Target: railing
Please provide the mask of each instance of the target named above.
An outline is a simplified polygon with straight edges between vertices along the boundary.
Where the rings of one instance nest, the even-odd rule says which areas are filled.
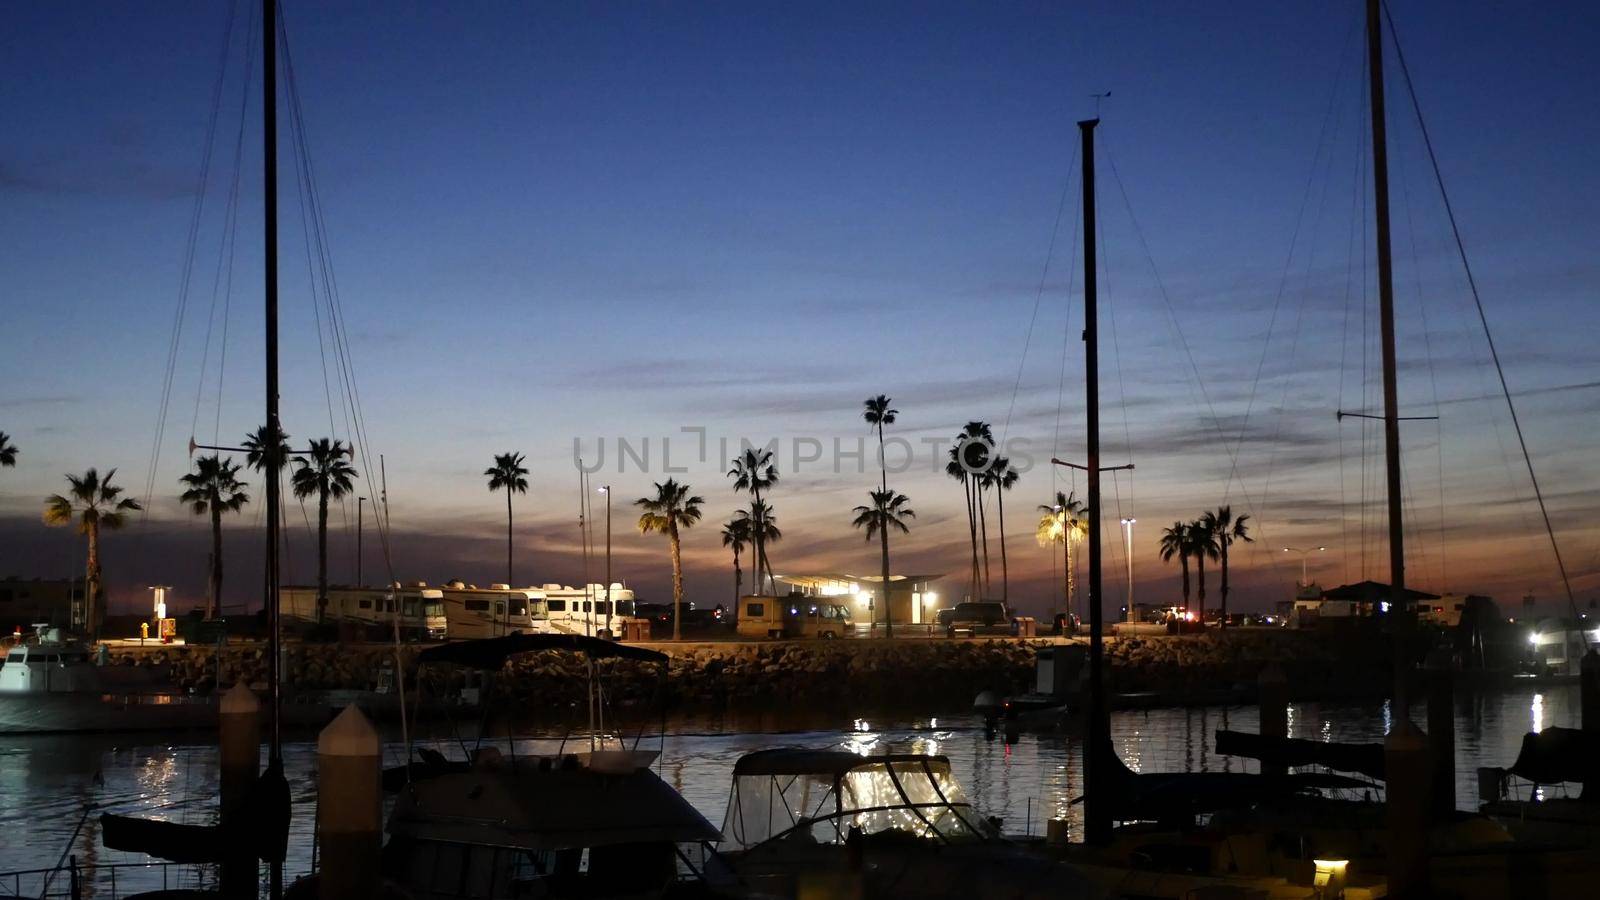
[[[41,900],[115,900],[122,895],[119,891],[136,893],[158,889],[200,888],[216,886],[217,874],[214,866],[163,862],[81,863],[72,855],[64,864],[54,867],[0,873],[0,892],[9,891],[3,898],[37,898]]]

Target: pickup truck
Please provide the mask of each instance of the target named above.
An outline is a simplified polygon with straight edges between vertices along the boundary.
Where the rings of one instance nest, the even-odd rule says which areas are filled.
[[[1010,635],[1014,633],[1011,616],[1005,605],[1000,602],[987,601],[983,602],[964,602],[956,604],[948,617],[946,631],[948,637],[988,635]]]

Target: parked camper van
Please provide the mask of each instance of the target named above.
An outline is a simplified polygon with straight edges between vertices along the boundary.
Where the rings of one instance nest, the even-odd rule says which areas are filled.
[[[828,602],[831,598],[792,594],[786,597],[767,595],[752,595],[741,597],[737,618],[737,632],[741,637],[758,638],[817,638],[832,639],[846,637],[852,628],[848,606]]]
[[[543,596],[539,591],[514,589],[504,584],[496,584],[483,588],[453,580],[442,586],[441,593],[448,624],[448,634],[451,639],[474,639],[494,637],[515,633],[546,633],[549,629]]]
[[[362,637],[373,640],[387,640],[393,636],[396,602],[400,607],[400,630],[403,638],[439,640],[447,637],[447,624],[441,591],[419,584],[407,587],[330,587],[327,593],[327,605],[320,620],[323,624],[335,627],[355,628]],[[319,623],[318,596],[317,587],[288,586],[280,589],[280,612],[287,627],[303,630]]]
[[[544,596],[550,631],[558,633],[567,633],[615,639],[623,634],[624,621],[635,616],[635,593],[615,581],[610,587],[609,596],[605,585],[591,582],[586,588],[549,584],[529,589]]]

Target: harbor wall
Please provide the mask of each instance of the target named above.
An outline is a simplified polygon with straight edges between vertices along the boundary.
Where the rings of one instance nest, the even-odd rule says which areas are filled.
[[[613,702],[627,705],[662,700],[674,706],[716,706],[781,702],[826,704],[862,702],[908,704],[939,710],[966,709],[978,691],[1021,692],[1032,687],[1034,651],[1052,640],[1000,639],[649,643],[672,657],[664,679],[657,665],[618,660],[601,660],[595,668]],[[1389,684],[1387,644],[1367,636],[1270,629],[1244,629],[1195,635],[1135,637],[1106,641],[1111,690],[1152,694],[1145,701],[1156,705],[1219,702],[1219,693],[1247,697],[1265,665],[1275,662],[1287,675],[1291,698],[1298,700],[1383,696]],[[259,685],[265,681],[266,653],[261,644],[119,648],[111,653],[112,665],[162,666],[175,688],[205,692],[240,681]],[[285,685],[297,690],[372,689],[380,683],[396,652],[392,645],[291,643],[285,647]],[[494,683],[500,699],[522,706],[582,704],[588,677],[582,656],[546,652],[512,659]],[[459,670],[429,667],[428,680],[436,687],[459,687],[467,676]],[[408,685],[415,682],[415,646],[400,649]]]

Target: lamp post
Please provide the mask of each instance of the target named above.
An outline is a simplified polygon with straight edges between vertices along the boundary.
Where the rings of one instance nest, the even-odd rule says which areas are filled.
[[[611,567],[611,539],[612,509],[610,485],[604,485],[597,490],[606,496],[606,537],[605,560],[605,597],[608,620],[612,612],[610,597],[610,592],[612,580]]]
[[[1325,545],[1312,548],[1304,548],[1284,547],[1282,552],[1289,553],[1297,553],[1301,555],[1302,572],[1299,586],[1303,588],[1309,585],[1308,572],[1308,557],[1311,552],[1321,552],[1326,550]]]
[[[357,536],[356,585],[359,588],[365,585],[362,576],[362,545],[364,513],[364,504],[368,499],[363,496],[358,496],[358,523]]]
[[[1133,527],[1137,520],[1131,517],[1120,519],[1125,534],[1126,562],[1126,621],[1134,622],[1133,591],[1133,539],[1132,535]]]

